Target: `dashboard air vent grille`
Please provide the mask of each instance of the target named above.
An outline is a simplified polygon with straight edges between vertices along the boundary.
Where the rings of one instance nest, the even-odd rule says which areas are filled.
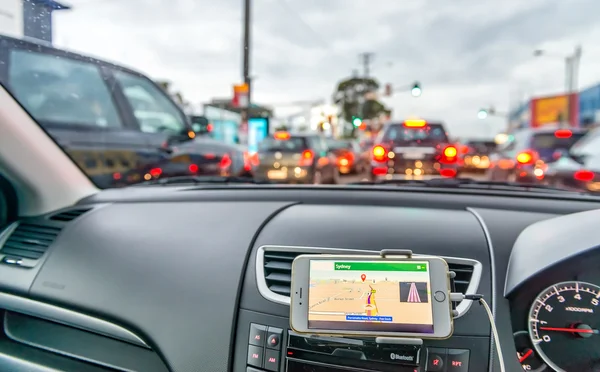
[[[264,272],[265,280],[270,291],[283,296],[290,296],[291,278],[291,272],[292,262],[296,256],[301,254],[296,252],[265,251],[264,256]]]
[[[73,220],[87,212],[91,210],[91,208],[75,208],[77,209],[72,209],[68,210],[55,214],[50,217],[50,220],[65,222],[68,222]]]
[[[16,228],[8,237],[0,250],[2,254],[16,258],[35,259],[39,259],[53,242],[62,229],[59,227],[51,226],[38,223],[25,222],[21,222]]]
[[[449,269],[457,274],[451,284],[453,292],[467,293],[467,289],[470,283],[474,270],[473,266],[468,265],[458,264],[449,263]]]

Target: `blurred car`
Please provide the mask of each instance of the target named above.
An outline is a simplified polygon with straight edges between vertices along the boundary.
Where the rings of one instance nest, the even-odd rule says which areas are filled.
[[[192,127],[194,131],[198,136],[211,137],[214,128],[212,123],[210,123],[208,119],[204,116],[194,115],[190,115],[189,118]]]
[[[207,138],[198,138],[194,140],[172,147],[169,156],[151,163],[147,163],[122,173],[113,173],[114,186],[126,186],[140,182],[168,178],[187,176],[235,176],[252,178],[254,169],[249,157],[242,147],[235,145],[231,145]]]
[[[464,172],[475,173],[486,172],[490,166],[490,154],[494,152],[496,148],[496,143],[493,141],[486,141],[470,140],[472,141],[467,141],[459,146],[459,172]]]
[[[167,171],[182,174],[205,167],[204,157],[210,150],[202,149],[202,144],[193,141],[196,135],[186,115],[164,90],[145,75],[125,67],[83,55],[55,48],[47,44],[0,35],[0,83],[22,104],[24,108],[90,177],[102,189],[154,178]]]
[[[368,168],[369,160],[369,152],[362,150],[357,142],[349,140],[342,140],[328,139],[327,144],[330,150],[336,155],[338,167],[341,174],[364,174]]]
[[[568,189],[585,192],[600,193],[600,128],[596,128],[588,133],[578,141],[567,151],[558,151],[554,154],[557,160],[549,165],[546,175],[546,183],[553,186]]]
[[[458,161],[458,152],[456,147],[450,144],[444,125],[440,122],[430,122],[423,120],[407,120],[400,123],[389,123],[384,126],[372,149],[370,167],[370,173],[372,180],[383,177],[387,179],[402,178],[400,179],[413,178],[424,179],[442,177],[455,177],[457,173]]]
[[[258,155],[258,164],[255,168],[254,177],[261,180],[269,180],[274,182],[289,183],[321,184],[323,183],[338,184],[340,175],[337,165],[337,158],[329,149],[324,138],[315,134],[292,134],[288,132],[280,131],[271,136],[266,138],[259,144]]]
[[[537,129],[522,129],[510,135],[508,141],[503,144],[495,153],[490,156],[491,166],[488,175],[491,181],[503,181],[533,183],[542,182],[545,178],[548,165],[558,160],[557,154],[563,151],[567,151],[580,139],[586,134],[586,130],[579,128],[563,129],[545,128]]]

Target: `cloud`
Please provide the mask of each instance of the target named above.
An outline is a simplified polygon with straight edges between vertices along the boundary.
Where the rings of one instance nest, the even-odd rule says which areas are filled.
[[[584,47],[580,78],[581,85],[592,85],[600,72],[596,62],[600,56],[600,26],[597,22],[600,4],[597,0],[505,0],[501,1],[441,0],[404,1],[392,0],[254,0],[251,69],[256,78],[253,98],[263,103],[329,98],[337,82],[360,68],[358,53],[367,51],[376,53],[371,73],[382,82],[406,85],[418,79],[423,85],[423,96],[416,100],[403,92],[385,100],[399,119],[411,113],[447,121],[451,133],[460,136],[485,136],[504,127],[503,119],[476,120],[476,112],[481,106],[494,105],[500,110],[507,110],[512,101],[521,96],[559,92],[564,88],[564,62],[555,58],[534,58],[532,52],[536,47],[566,55],[579,43]],[[55,13],[55,40],[58,45],[127,65],[157,78],[170,80],[189,99],[196,103],[231,95],[231,86],[242,79],[242,9],[240,0],[103,0],[72,0],[73,10]]]

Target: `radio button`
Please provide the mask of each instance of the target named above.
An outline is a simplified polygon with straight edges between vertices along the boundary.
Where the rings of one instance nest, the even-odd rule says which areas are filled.
[[[283,329],[272,327],[268,327],[267,333],[266,346],[267,348],[275,350],[281,350],[282,339],[283,335]]]
[[[262,366],[264,350],[262,347],[251,345],[249,345],[248,349],[247,364],[255,367],[262,368]]]
[[[250,325],[249,344],[261,347],[263,347],[265,343],[265,340],[267,331],[267,327],[262,325],[251,323]]]
[[[406,365],[419,365],[419,360],[420,348],[386,348],[379,351],[377,356],[373,355],[369,355],[367,359],[372,360],[379,360],[390,363],[394,363]]]
[[[279,371],[280,361],[280,352],[276,350],[266,349],[265,351],[264,364],[264,368],[269,371],[277,372]]]
[[[469,350],[455,349],[449,349],[447,359],[447,372],[467,372],[469,363],[470,352]]]
[[[427,357],[426,372],[434,372],[445,371],[444,366],[446,363],[447,353],[446,349],[436,348],[427,348]]]

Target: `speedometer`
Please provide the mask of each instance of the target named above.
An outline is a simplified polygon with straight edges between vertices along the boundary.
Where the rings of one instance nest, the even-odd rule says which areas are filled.
[[[600,287],[584,282],[573,281],[558,283],[547,288],[538,295],[531,307],[529,314],[529,332],[533,346],[545,363],[557,372],[577,372],[596,371],[600,370]]]

